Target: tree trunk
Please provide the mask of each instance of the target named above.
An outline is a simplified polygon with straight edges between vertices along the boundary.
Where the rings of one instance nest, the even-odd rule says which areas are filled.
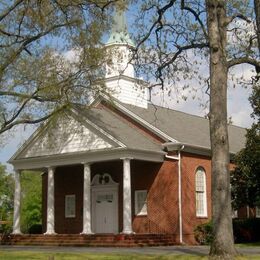
[[[227,75],[228,71],[226,55],[226,1],[220,0],[206,0],[208,33],[210,46],[210,133],[212,156],[212,186],[213,242],[210,251],[210,255],[215,258],[224,259],[231,259],[236,253],[234,245],[231,211],[230,179],[229,166],[230,161],[229,154],[229,148],[227,124]]]
[[[256,23],[257,37],[258,45],[259,55],[260,53],[260,1],[258,0],[254,0],[254,10],[256,18]],[[258,67],[260,66],[256,67],[257,76],[256,77],[256,82],[259,82],[260,80],[260,67]]]
[[[258,0],[254,0],[254,8],[256,19],[256,26],[257,32],[258,48],[260,52],[260,1]]]

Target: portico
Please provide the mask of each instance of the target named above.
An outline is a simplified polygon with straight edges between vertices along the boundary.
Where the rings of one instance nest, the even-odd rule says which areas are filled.
[[[43,214],[44,216],[43,231],[45,235],[51,235],[69,233],[86,235],[99,233],[128,234],[134,233],[132,224],[133,216],[133,206],[134,204],[132,191],[134,188],[131,182],[131,163],[135,161],[137,156],[119,156],[113,160],[101,162],[84,162],[79,164],[69,165],[58,165],[46,167],[43,176],[43,184],[45,192],[43,195]],[[20,199],[21,201],[20,178],[21,170],[17,170],[15,183],[16,187],[13,234],[20,234]],[[74,212],[71,216],[66,216],[66,207],[72,207]],[[66,196],[74,200],[71,205],[67,204]],[[112,229],[106,229],[106,222],[108,226],[112,226]],[[156,161],[161,161],[158,156]],[[113,223],[109,221],[109,217]]]

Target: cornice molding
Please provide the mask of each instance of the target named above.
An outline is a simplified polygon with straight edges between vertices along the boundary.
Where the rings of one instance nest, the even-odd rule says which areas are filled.
[[[46,167],[55,167],[62,166],[79,164],[86,163],[95,163],[114,160],[120,160],[120,158],[132,158],[135,160],[139,160],[157,162],[163,162],[166,152],[160,151],[139,150],[123,148],[114,148],[100,151],[95,151],[79,152],[47,156],[35,157],[36,158],[19,159],[12,161],[12,166],[13,164],[15,170],[38,169],[46,169]]]

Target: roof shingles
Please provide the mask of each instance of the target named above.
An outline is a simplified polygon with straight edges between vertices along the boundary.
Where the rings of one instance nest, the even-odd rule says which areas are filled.
[[[140,117],[167,134],[179,142],[191,145],[200,147],[204,147],[210,149],[210,140],[209,123],[208,119],[178,111],[149,104],[148,109],[146,109],[126,104],[121,103],[123,106]],[[230,153],[236,153],[244,147],[246,130],[243,128],[237,126],[229,125],[228,129],[229,133]]]

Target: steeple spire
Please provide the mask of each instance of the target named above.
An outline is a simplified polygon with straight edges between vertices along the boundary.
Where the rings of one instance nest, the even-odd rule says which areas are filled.
[[[111,26],[110,36],[105,46],[107,52],[107,56],[105,80],[108,93],[111,93],[111,95],[120,101],[124,103],[135,105],[141,107],[147,108],[147,86],[139,83],[141,82],[135,76],[134,62],[133,58],[133,54],[132,50],[135,46],[134,42],[131,39],[127,29],[127,25],[125,15],[125,11],[127,4],[127,0],[118,0],[116,3],[116,8]]]
[[[125,17],[125,11],[123,7],[117,6],[115,12],[114,19],[113,17],[113,22],[111,30],[111,33],[106,45],[119,44],[124,44],[132,46],[134,46],[134,42],[132,41],[128,32],[127,25]]]

